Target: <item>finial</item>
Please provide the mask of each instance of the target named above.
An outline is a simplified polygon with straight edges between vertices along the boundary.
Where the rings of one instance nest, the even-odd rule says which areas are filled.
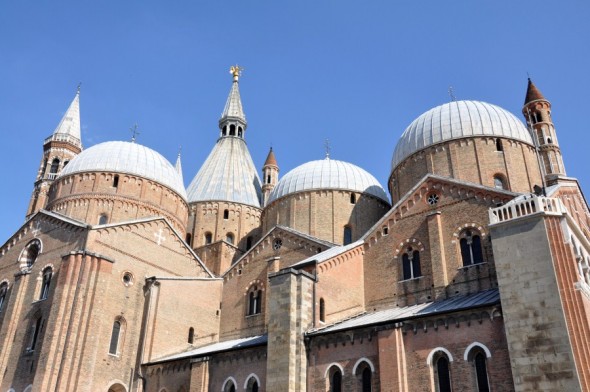
[[[451,101],[456,101],[456,96],[455,98],[453,87],[451,86],[449,86],[448,91],[449,95],[451,99]]]
[[[325,146],[326,154],[325,158],[328,159],[330,158],[330,149],[331,151],[329,139],[326,139],[324,145]]]
[[[141,133],[136,129],[138,129],[138,125],[136,122],[130,129],[131,133],[132,131],[132,135],[131,142],[134,143],[135,143],[137,136]]]
[[[76,94],[79,95],[80,93],[81,86],[81,82],[79,82],[77,86],[77,90]]]
[[[529,72],[527,70],[526,74],[527,72],[527,78],[530,82],[531,78]]]
[[[235,66],[231,66],[230,68],[230,72],[233,76],[233,81],[236,82],[237,82],[244,68],[236,64]]]
[[[180,158],[182,151],[182,147],[183,146],[179,145],[178,156]]]

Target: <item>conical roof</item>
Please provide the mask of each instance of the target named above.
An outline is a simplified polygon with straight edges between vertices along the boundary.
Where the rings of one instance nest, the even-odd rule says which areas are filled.
[[[275,155],[273,151],[272,147],[271,147],[265,162],[263,166],[274,166],[278,167],[278,166]]]
[[[525,105],[533,101],[540,100],[546,100],[542,93],[541,93],[531,80],[532,79],[528,78],[528,83],[526,96],[525,101]]]
[[[218,140],[210,154],[192,181],[187,190],[189,203],[203,201],[230,201],[250,205],[260,208],[262,198],[260,180],[244,139],[233,137],[223,137]]]
[[[74,98],[60,122],[54,131],[52,135],[70,136],[80,140],[81,138],[80,114],[79,95],[79,89]]]
[[[244,113],[240,95],[239,88],[238,77],[239,79],[239,69],[237,69],[234,74],[233,83],[223,111],[221,117],[220,122],[228,118],[236,118],[242,120],[245,124],[246,118]]]
[[[182,171],[181,158],[181,153],[179,152],[175,165],[175,169],[180,177],[182,183],[184,183]]]

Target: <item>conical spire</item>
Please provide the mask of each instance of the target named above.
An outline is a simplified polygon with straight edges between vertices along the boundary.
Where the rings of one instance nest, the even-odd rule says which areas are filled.
[[[230,72],[233,76],[233,81],[232,86],[223,111],[219,122],[221,128],[229,122],[238,122],[245,126],[246,124],[246,118],[244,113],[239,90],[239,85],[238,81],[242,70],[238,65],[230,67]]]
[[[175,165],[175,168],[181,179],[183,184],[184,184],[183,176],[182,172],[181,157],[181,152],[179,151]]]
[[[278,166],[275,155],[273,151],[272,147],[271,147],[265,162],[263,166]]]
[[[542,93],[540,92],[531,80],[532,79],[528,78],[528,83],[526,96],[525,101],[525,105],[533,101],[540,100],[546,100]]]
[[[80,88],[78,87],[76,94],[72,102],[53,133],[54,136],[60,136],[64,135],[73,137],[79,140],[81,139],[80,112],[79,95],[80,97]]]

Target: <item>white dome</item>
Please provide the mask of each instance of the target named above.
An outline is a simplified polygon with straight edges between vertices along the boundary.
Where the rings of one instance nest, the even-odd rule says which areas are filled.
[[[454,101],[436,107],[424,113],[414,120],[405,130],[397,144],[393,156],[391,166],[392,171],[405,159],[414,153],[431,145],[454,139],[476,136],[488,136],[515,139],[532,145],[533,143],[530,133],[523,123],[511,113],[497,106],[483,102],[475,101]]]
[[[83,151],[70,162],[61,172],[59,177],[64,177],[75,173],[104,171],[109,172],[125,173],[153,180],[173,190],[186,200],[186,191],[181,177],[169,161],[156,151],[136,143],[119,141],[112,141],[95,145]]]
[[[282,177],[271,193],[269,197],[268,203],[290,194],[298,192],[316,189],[338,189],[347,190],[370,194],[389,203],[388,197],[384,190],[375,177],[359,167],[350,163],[326,158],[327,159],[312,161],[299,166],[292,170]]]

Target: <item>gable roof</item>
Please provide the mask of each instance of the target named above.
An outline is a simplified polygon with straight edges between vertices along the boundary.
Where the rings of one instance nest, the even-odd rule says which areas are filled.
[[[346,252],[359,246],[364,244],[364,240],[358,240],[350,244],[341,246],[335,246],[315,255],[309,257],[299,262],[292,265],[291,268],[296,268],[301,267],[310,263],[314,263],[315,262],[320,263],[330,259]]]

